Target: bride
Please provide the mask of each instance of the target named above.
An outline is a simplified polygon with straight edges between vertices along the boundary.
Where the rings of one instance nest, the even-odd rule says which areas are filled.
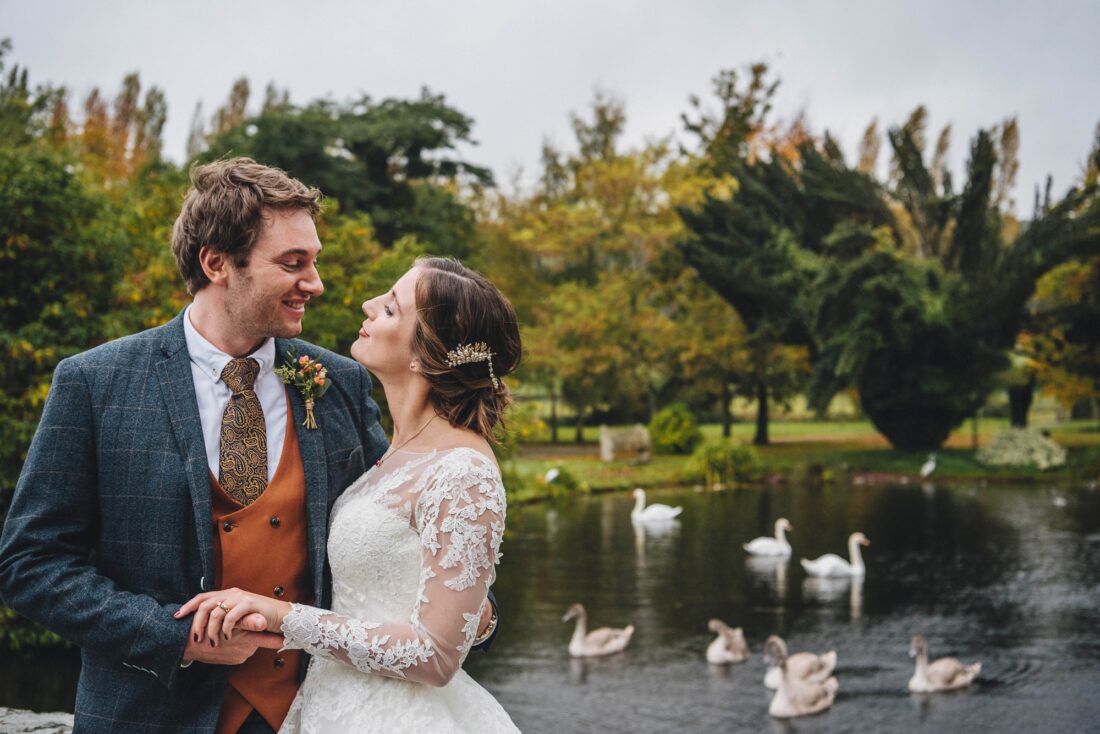
[[[395,427],[390,450],[342,494],[333,507],[327,552],[333,579],[332,610],[319,609],[233,589],[202,593],[180,609],[180,616],[194,612],[192,633],[214,645],[263,615],[268,630],[281,630],[286,649],[303,649],[312,655],[309,671],[279,732],[310,734],[407,731],[495,733],[518,731],[498,702],[460,668],[477,635],[481,609],[493,580],[504,528],[505,492],[488,440],[510,399],[501,378],[515,369],[522,353],[514,308],[486,278],[448,258],[422,258],[387,292],[362,304],[366,318],[350,353],[382,382]]]

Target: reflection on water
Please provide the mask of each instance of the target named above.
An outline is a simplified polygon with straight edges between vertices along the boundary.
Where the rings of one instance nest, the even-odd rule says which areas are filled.
[[[472,654],[466,668],[498,697],[525,732],[982,732],[1077,732],[1094,730],[1100,712],[1100,556],[1100,494],[1094,490],[999,486],[914,485],[796,488],[710,493],[650,491],[649,501],[684,506],[676,523],[661,527],[632,525],[630,493],[581,498],[556,504],[511,509],[496,592],[503,611],[502,631],[491,654]],[[792,652],[837,650],[840,691],[833,709],[821,715],[788,723],[768,718],[761,645],[773,632],[785,638]],[[72,669],[23,661],[0,666],[0,705],[72,710]],[[914,666],[907,649],[914,633],[924,634],[934,655],[984,663],[977,684],[964,692],[913,696],[905,688]],[[565,649],[574,627],[559,620],[573,601],[586,605],[591,626],[636,627],[627,651],[603,659],[571,660]],[[874,544],[865,550],[866,579],[809,579],[797,561],[844,549],[853,530],[864,531]],[[713,616],[743,630],[752,655],[745,663],[722,667],[708,665],[703,654],[712,637],[705,624]],[[748,558],[740,544],[770,532],[777,516],[792,520],[790,560]]]
[[[787,594],[787,573],[790,559],[782,557],[771,557],[751,556],[746,554],[745,563],[747,569],[762,582],[772,585],[774,595],[776,599],[781,601],[785,599]]]

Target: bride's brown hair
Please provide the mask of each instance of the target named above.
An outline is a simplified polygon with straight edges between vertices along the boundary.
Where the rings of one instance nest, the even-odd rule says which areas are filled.
[[[454,426],[469,428],[490,441],[494,440],[493,432],[511,401],[508,387],[502,379],[517,368],[523,354],[516,313],[510,302],[488,279],[452,258],[425,257],[417,260],[414,266],[421,270],[415,288],[417,320],[412,342],[412,352],[430,386],[429,398],[437,412]],[[492,353],[492,368],[483,360],[452,366],[448,363],[448,353],[460,347],[484,342]]]

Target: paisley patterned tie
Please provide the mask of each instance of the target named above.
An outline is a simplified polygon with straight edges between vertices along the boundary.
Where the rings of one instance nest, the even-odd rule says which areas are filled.
[[[239,503],[246,506],[257,499],[266,489],[268,481],[266,426],[261,403],[253,388],[259,371],[259,364],[252,358],[238,358],[230,361],[223,370],[221,377],[232,393],[223,414],[220,445],[220,467],[222,488]]]

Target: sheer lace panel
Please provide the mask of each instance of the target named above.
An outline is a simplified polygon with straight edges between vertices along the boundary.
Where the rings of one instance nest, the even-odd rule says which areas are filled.
[[[351,513],[356,503],[367,503],[368,512],[397,513],[419,537],[419,584],[408,620],[360,619],[295,603],[281,626],[285,648],[305,650],[317,657],[346,663],[361,671],[438,686],[446,684],[459,669],[478,632],[481,606],[495,577],[495,564],[499,562],[505,515],[505,496],[498,469],[488,458],[473,449],[459,448],[422,455],[394,466],[374,468],[346,492],[334,509],[334,529],[340,513]],[[362,564],[393,562],[381,552],[377,558],[362,558]],[[335,531],[330,543],[339,541]]]

